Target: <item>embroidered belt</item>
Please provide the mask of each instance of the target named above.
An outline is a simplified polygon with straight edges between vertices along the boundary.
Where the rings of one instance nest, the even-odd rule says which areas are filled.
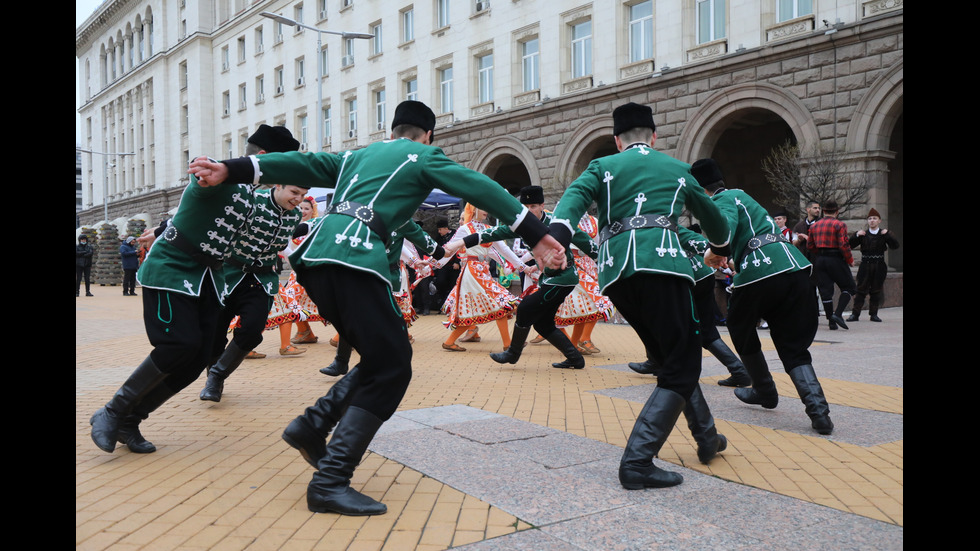
[[[352,201],[344,201],[332,205],[325,214],[341,214],[355,218],[366,225],[379,237],[387,244],[388,240],[390,236],[384,224],[371,207]]]
[[[268,266],[248,265],[232,257],[227,257],[224,262],[233,267],[241,269],[243,272],[256,274],[273,273],[276,267],[272,265]]]
[[[178,249],[186,254],[196,262],[204,266],[213,270],[217,270],[222,267],[223,259],[214,257],[206,254],[196,247],[173,225],[169,225],[162,235],[163,238]]]
[[[676,232],[678,226],[665,215],[635,215],[617,220],[602,228],[599,233],[599,244],[622,232],[647,228],[661,228]]]
[[[861,260],[882,260],[884,259],[884,255],[863,255]]]
[[[791,243],[783,234],[776,234],[769,233],[755,236],[749,240],[746,246],[746,250],[743,255],[743,259],[753,252],[767,245],[775,243]]]

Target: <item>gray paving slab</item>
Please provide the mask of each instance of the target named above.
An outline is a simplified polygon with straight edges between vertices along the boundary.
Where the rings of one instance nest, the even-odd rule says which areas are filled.
[[[659,490],[627,491],[618,483],[618,463],[622,448],[461,405],[395,413],[391,429],[380,432],[371,445],[371,450],[490,504],[532,525],[532,529],[460,547],[468,551],[507,550],[631,551],[645,549],[783,549],[902,550],[904,528],[720,479],[672,464],[666,467],[685,476],[684,485]]]

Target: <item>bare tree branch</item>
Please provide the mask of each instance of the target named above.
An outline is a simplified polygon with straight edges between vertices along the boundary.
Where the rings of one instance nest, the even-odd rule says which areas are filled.
[[[768,157],[763,160],[762,169],[767,180],[773,188],[778,205],[798,214],[805,214],[803,207],[808,201],[817,201],[822,205],[833,198],[840,206],[839,217],[845,218],[848,211],[867,204],[869,194],[874,182],[865,174],[845,171],[844,160],[837,151],[821,152],[815,151],[805,152],[799,147],[788,142],[774,148]]]

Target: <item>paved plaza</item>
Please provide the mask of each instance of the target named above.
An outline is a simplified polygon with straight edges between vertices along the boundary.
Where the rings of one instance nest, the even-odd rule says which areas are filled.
[[[142,299],[122,296],[120,287],[93,286],[94,297],[76,298],[76,550],[445,550],[607,551],[624,550],[902,550],[904,541],[903,308],[882,309],[883,323],[855,322],[846,330],[830,331],[823,320],[811,352],[837,427],[831,436],[816,435],[764,329],[760,332],[780,395],[779,407],[769,410],[743,404],[716,381],[727,376],[725,368],[705,351],[701,386],[729,448],[706,466],[698,462],[694,444],[682,416],[661,452],[657,464],[684,475],[683,485],[660,490],[624,491],[617,479],[618,462],[637,415],[655,385],[655,378],[634,373],[625,364],[643,359],[643,345],[627,325],[598,324],[592,337],[602,353],[588,356],[583,371],[552,369],[560,354],[547,343],[528,345],[518,365],[497,365],[487,355],[502,348],[495,324],[482,325],[480,343],[460,343],[467,352],[444,352],[445,316],[422,316],[410,330],[414,337],[413,380],[397,414],[383,426],[353,478],[352,486],[387,505],[389,513],[371,518],[309,513],[305,495],[313,470],[280,436],[284,427],[336,381],[317,372],[333,359],[332,327],[314,324],[319,340],[301,356],[280,357],[278,331],[267,332],[258,350],[268,355],[264,360],[248,360],[227,380],[220,404],[198,400],[204,377],[164,405],[141,425],[143,434],[159,448],[154,454],[132,454],[122,445],[108,455],[91,442],[88,421],[151,350],[142,327]]]

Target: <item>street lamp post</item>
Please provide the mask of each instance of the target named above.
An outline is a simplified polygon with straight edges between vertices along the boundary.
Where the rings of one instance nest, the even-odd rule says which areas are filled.
[[[316,116],[318,129],[317,132],[317,151],[322,151],[323,146],[324,134],[322,115],[322,79],[324,75],[323,58],[321,51],[322,47],[322,33],[338,35],[345,39],[374,39],[374,34],[340,31],[322,30],[318,28],[304,24],[279,14],[268,12],[261,12],[260,15],[271,19],[282,24],[292,25],[298,28],[305,28],[317,32],[317,49],[316,54],[318,62],[317,89],[317,112]]]
[[[135,155],[135,153],[127,152],[101,152],[85,149],[77,148],[77,151],[87,153],[94,155],[99,155],[103,156],[104,163],[103,194],[104,218],[108,222],[108,157],[113,156],[120,156]]]

